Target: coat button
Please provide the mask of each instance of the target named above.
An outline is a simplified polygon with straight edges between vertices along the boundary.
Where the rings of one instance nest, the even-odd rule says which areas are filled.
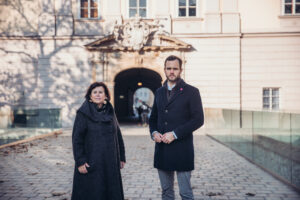
[[[168,110],[165,110],[165,113],[168,113]]]
[[[166,125],[169,123],[165,122],[165,126]]]

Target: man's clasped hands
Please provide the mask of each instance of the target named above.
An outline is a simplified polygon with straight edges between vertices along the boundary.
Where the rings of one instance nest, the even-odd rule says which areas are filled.
[[[156,133],[153,133],[153,138],[155,142],[159,143],[163,142],[164,143],[169,144],[175,140],[174,136],[172,132],[169,132],[162,134],[158,132],[154,132]]]

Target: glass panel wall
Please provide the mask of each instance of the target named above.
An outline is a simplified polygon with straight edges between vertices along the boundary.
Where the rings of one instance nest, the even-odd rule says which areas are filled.
[[[39,135],[45,134],[61,129],[62,126],[61,121],[61,109],[30,109],[20,108],[12,109],[8,106],[1,106],[0,109],[0,145],[1,145],[28,138]]]
[[[219,141],[250,160],[289,182],[300,189],[300,114],[285,113],[266,111],[246,111],[219,109],[206,109],[205,112],[206,117],[205,122],[205,127],[207,130],[208,135]]]

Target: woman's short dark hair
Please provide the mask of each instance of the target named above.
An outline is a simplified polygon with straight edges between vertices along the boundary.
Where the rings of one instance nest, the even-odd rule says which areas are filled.
[[[167,61],[171,61],[178,60],[180,69],[182,69],[182,61],[179,57],[172,55],[171,55],[167,57],[164,63],[164,67],[166,67],[166,65]]]
[[[86,100],[90,101],[88,100],[90,100],[90,96],[92,92],[93,89],[97,87],[103,87],[104,89],[105,95],[107,96],[107,100],[110,101],[110,94],[108,89],[105,83],[101,82],[95,82],[91,84],[88,88],[85,96]]]

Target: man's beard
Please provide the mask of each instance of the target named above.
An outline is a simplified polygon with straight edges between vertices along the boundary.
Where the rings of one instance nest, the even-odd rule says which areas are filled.
[[[167,77],[167,80],[172,83],[176,83],[180,78],[180,76],[177,77],[173,80],[169,79],[169,77]]]

